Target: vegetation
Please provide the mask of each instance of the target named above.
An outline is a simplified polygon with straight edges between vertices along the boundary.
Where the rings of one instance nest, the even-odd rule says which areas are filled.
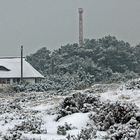
[[[96,40],[94,39],[86,39],[83,47],[79,47],[78,44],[68,44],[58,49],[51,52],[44,47],[37,51],[37,52],[26,57],[27,61],[46,77],[46,81],[52,82],[63,87],[63,88],[67,87],[71,87],[74,89],[81,89],[89,86],[94,83],[101,82],[124,81],[124,80],[138,77],[140,74],[139,68],[140,70],[140,45],[135,46],[137,47],[132,47],[129,43],[122,41],[117,40],[115,37],[109,36]]]

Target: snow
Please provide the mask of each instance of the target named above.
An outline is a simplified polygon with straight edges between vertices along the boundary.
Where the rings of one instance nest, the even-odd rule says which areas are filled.
[[[80,133],[81,129],[85,127],[86,126],[88,121],[89,121],[88,115],[90,114],[88,113],[74,113],[74,114],[66,116],[62,118],[57,122],[55,121],[56,115],[45,115],[42,117],[45,122],[44,126],[46,126],[47,130],[47,135],[41,135],[41,138],[44,140],[50,140],[54,139],[55,140],[59,139],[60,140],[59,138],[63,138],[63,139],[67,137],[65,136],[63,136],[57,135],[57,127],[60,125],[64,125],[67,121],[67,123],[73,125],[71,126],[75,128],[74,130],[70,130],[66,133],[70,134],[75,135]]]
[[[122,89],[118,89],[114,91],[111,91],[111,90],[101,94],[101,100],[103,101],[110,100],[112,102],[120,101],[124,102],[128,102],[135,103],[140,109],[140,90],[128,90]]]
[[[59,135],[57,134],[57,130],[58,126],[62,126],[63,125],[67,122],[69,124],[71,124],[74,129],[67,131],[67,136],[68,134],[75,135],[80,134],[80,132],[82,128],[86,128],[89,121],[89,114],[95,112],[81,113],[82,112],[72,114],[61,118],[57,121],[55,121],[56,118],[58,114],[57,113],[57,109],[56,109],[64,98],[64,96],[56,96],[58,95],[52,96],[54,95],[50,96],[47,97],[46,93],[39,93],[25,94],[25,96],[20,96],[23,94],[19,93],[18,92],[18,96],[16,95],[12,97],[12,99],[8,97],[5,95],[5,101],[4,98],[0,99],[0,103],[6,102],[9,100],[13,100],[18,97],[29,97],[35,94],[36,98],[35,100],[29,100],[26,104],[26,101],[23,106],[24,110],[29,114],[30,111],[38,111],[36,117],[40,117],[43,121],[43,125],[40,127],[48,129],[47,130],[47,134],[23,134],[23,137],[27,137],[33,139],[33,138],[37,139],[46,140],[58,140],[63,139],[61,140],[66,140],[66,136]],[[140,90],[127,90],[124,88],[119,88],[122,87],[121,85],[115,89],[113,88],[114,89],[109,88],[109,90],[105,90],[105,92],[97,93],[94,92],[90,94],[96,93],[95,94],[100,94],[100,100],[106,102],[108,99],[112,102],[120,101],[123,102],[128,102],[135,103],[140,109]],[[15,112],[9,112],[11,113],[0,114],[0,131],[2,131],[2,133],[6,133],[9,128],[11,129],[12,128],[16,125],[21,123],[23,121],[18,119],[19,118],[17,113]],[[96,140],[102,140],[102,136],[106,136],[106,132],[103,132],[97,131],[97,136]],[[4,120],[3,119],[8,117],[9,118],[13,117],[14,119],[6,124],[4,124]],[[85,90],[80,90],[82,91],[77,91],[83,93],[87,91]],[[90,88],[92,89],[87,89],[92,91],[94,89]],[[74,91],[71,92],[74,93]]]
[[[4,66],[6,68],[10,70],[11,71],[0,71],[0,78],[20,78],[21,76],[21,59],[19,58],[4,58],[2,59],[1,57],[0,62],[0,66]],[[24,59],[23,60],[23,76],[26,78],[43,78],[43,76],[36,70]]]
[[[51,109],[53,106],[54,108],[54,105],[46,104],[48,105],[44,104],[43,104],[36,106],[29,109],[40,111],[43,111]]]
[[[14,120],[10,122],[9,122],[5,125],[4,126],[2,122],[0,125],[0,131],[1,129],[4,134],[7,130],[14,128],[14,126],[21,123],[22,122],[18,120]]]
[[[89,120],[89,119],[88,115],[91,113],[75,113],[71,115],[69,115],[60,119],[59,122],[60,125],[64,125],[66,121],[67,122],[70,124],[73,124],[71,125],[79,129],[80,129],[84,128]]]
[[[56,135],[52,134],[54,135],[42,135],[44,134],[40,135],[35,135],[37,134],[33,135],[27,134],[23,136],[27,137],[32,140],[33,139],[38,140],[42,139],[40,140],[66,140],[64,136]]]

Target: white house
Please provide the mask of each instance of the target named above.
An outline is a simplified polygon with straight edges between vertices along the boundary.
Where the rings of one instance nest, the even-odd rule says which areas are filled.
[[[0,84],[9,84],[18,83],[20,82],[21,74],[21,58],[19,57],[1,57],[0,60]],[[30,83],[35,83],[39,81],[40,81],[40,79],[44,78],[43,75],[42,75],[35,69],[23,58],[23,80]]]

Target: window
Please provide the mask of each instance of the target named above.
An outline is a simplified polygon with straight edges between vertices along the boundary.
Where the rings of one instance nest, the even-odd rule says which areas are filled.
[[[10,84],[10,79],[8,79],[10,78],[6,79],[2,78],[4,79],[0,79],[0,84]]]
[[[7,79],[7,84],[10,84],[10,79]]]
[[[20,78],[14,78],[13,81],[13,83],[20,83]]]
[[[0,71],[10,71],[10,70],[3,66],[0,66]]]
[[[0,84],[6,84],[6,79],[0,79]]]

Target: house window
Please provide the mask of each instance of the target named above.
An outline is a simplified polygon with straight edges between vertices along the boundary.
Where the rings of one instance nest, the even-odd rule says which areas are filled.
[[[0,66],[0,71],[10,71],[10,70],[3,66]]]
[[[7,84],[10,84],[10,79],[7,79]]]
[[[14,78],[13,81],[13,83],[20,83],[20,78]]]
[[[10,84],[10,79],[0,79],[0,84]]]
[[[0,79],[0,84],[6,84],[6,79]]]

